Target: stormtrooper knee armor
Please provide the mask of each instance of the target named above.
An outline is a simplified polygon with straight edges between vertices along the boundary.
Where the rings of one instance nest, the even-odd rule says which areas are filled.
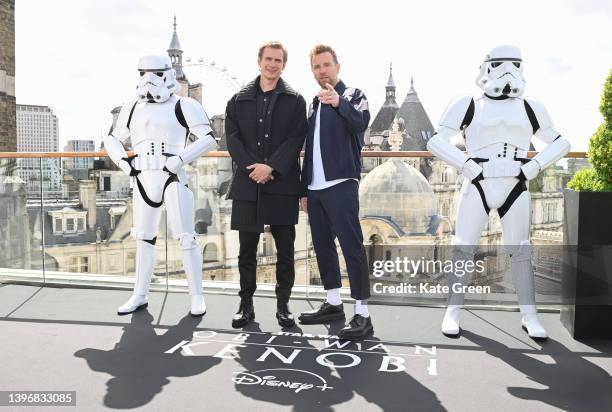
[[[109,156],[118,167],[131,177],[131,186],[134,190],[133,208],[134,224],[131,233],[136,240],[136,274],[134,292],[131,298],[117,310],[119,314],[130,313],[147,305],[150,280],[155,266],[155,244],[162,204],[166,204],[167,214],[174,237],[179,239],[184,256],[183,261],[192,299],[191,314],[196,316],[204,314],[206,309],[202,292],[201,255],[195,238],[193,208],[193,195],[187,187],[187,175],[182,167],[217,147],[209,121],[201,105],[195,100],[175,95],[179,87],[169,56],[144,56],[139,61],[138,70],[140,78],[137,88],[138,99],[123,105],[114,128],[104,140],[104,146]],[[129,157],[121,143],[130,137],[134,155]],[[189,135],[196,139],[187,145]]]
[[[570,143],[556,131],[544,106],[536,100],[523,97],[525,82],[523,75],[523,61],[518,47],[505,45],[494,48],[482,62],[476,84],[485,92],[479,97],[462,96],[452,101],[441,118],[437,132],[428,142],[427,147],[437,157],[459,170],[465,179],[458,206],[456,237],[462,240],[462,246],[476,246],[491,209],[496,209],[501,219],[504,244],[514,247],[510,260],[523,320],[523,326],[532,338],[546,338],[546,332],[537,319],[531,262],[531,247],[529,243],[530,201],[527,182],[565,155],[570,149]],[[453,335],[459,333],[459,311],[464,298],[451,295],[442,326],[443,333]],[[450,142],[459,133],[463,133],[467,153],[462,152]],[[532,142],[539,153],[530,159],[526,156]]]

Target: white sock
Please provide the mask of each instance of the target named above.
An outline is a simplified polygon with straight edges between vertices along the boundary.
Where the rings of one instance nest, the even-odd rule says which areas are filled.
[[[364,300],[356,300],[355,307],[355,314],[360,315],[363,317],[369,317],[369,313],[366,301]]]
[[[340,294],[340,288],[336,288],[334,289],[330,289],[326,291],[327,293],[327,302],[331,304],[336,306],[342,304],[342,300]]]

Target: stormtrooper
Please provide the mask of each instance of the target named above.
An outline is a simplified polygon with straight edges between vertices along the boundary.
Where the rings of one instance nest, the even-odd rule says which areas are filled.
[[[133,226],[130,233],[136,241],[136,274],[133,295],[124,305],[118,308],[118,314],[128,314],[147,306],[150,281],[155,265],[156,239],[161,213],[161,206],[165,203],[168,221],[173,237],[178,240],[183,253],[183,262],[191,297],[191,316],[202,316],[206,311],[202,287],[202,256],[195,237],[194,224],[194,195],[187,186],[187,176],[183,167],[217,146],[206,113],[198,102],[190,98],[180,97],[174,94],[179,88],[169,57],[152,55],[141,57],[138,64],[139,78],[137,89],[138,100],[123,104],[114,128],[103,141],[108,155],[121,170],[130,176],[133,190]],[[130,137],[134,155],[128,156],[121,143]],[[187,145],[190,137],[195,136],[196,140]]]
[[[510,259],[510,266],[522,316],[522,326],[533,339],[547,339],[547,332],[538,319],[535,302],[534,275],[531,263],[532,247],[529,238],[531,200],[527,182],[564,156],[570,149],[570,143],[556,131],[544,106],[536,100],[524,97],[523,62],[519,48],[504,44],[493,49],[482,62],[476,83],[484,92],[480,97],[462,96],[451,102],[440,120],[438,132],[428,141],[427,148],[436,156],[457,169],[464,177],[458,204],[455,235],[452,240],[452,261],[472,261],[484,226],[492,209],[496,209],[502,223],[502,241]],[[465,294],[459,292],[467,285],[469,276],[462,272],[449,275],[449,300],[441,328],[446,336],[458,336],[461,330],[459,320]],[[455,147],[450,141],[460,133],[464,135],[467,154]],[[532,158],[526,158],[531,142],[539,153]]]

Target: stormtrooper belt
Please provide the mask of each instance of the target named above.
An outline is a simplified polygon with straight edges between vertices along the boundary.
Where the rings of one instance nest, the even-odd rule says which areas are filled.
[[[141,170],[137,170],[132,164],[134,158],[138,157],[138,153],[134,155],[123,158],[129,164],[131,168],[130,176],[135,178],[139,192],[142,198],[150,207],[157,208],[161,207],[164,201],[165,191],[170,184],[174,182],[178,182],[179,180],[177,174],[170,172],[164,165],[163,171],[167,172],[169,176],[164,185],[162,193],[162,197],[159,202],[155,202],[149,198],[144,187],[137,176],[141,173]],[[164,153],[163,155],[167,157],[175,156],[172,154]]]
[[[526,182],[527,180],[522,170],[519,167],[519,174],[515,177],[519,180],[515,185],[502,205],[497,209],[500,219],[505,215],[522,192],[527,190]],[[478,176],[471,181],[471,182],[476,188],[479,193],[484,208],[487,215],[490,213],[490,208],[487,203],[483,188],[479,182],[485,178],[482,171]],[[489,162],[489,159],[481,158],[470,158],[478,164]],[[514,157],[514,160],[519,162],[522,164],[529,162],[531,159],[520,158]]]

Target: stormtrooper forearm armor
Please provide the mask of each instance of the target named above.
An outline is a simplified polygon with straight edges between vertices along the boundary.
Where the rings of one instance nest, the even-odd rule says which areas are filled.
[[[471,180],[477,177],[482,171],[482,167],[468,157],[468,155],[450,143],[450,139],[456,135],[459,131],[445,126],[441,126],[436,134],[427,142],[427,149],[433,154],[458,170],[462,174]]]
[[[104,147],[112,161],[118,166],[120,166],[120,162],[127,157],[127,153],[123,146],[120,142],[113,134],[109,134],[109,135],[103,138]]]
[[[217,143],[213,135],[213,131],[210,125],[208,117],[200,104],[192,98],[181,98],[180,104],[182,112],[190,134],[196,135],[197,140],[187,146],[178,154],[183,164],[189,163],[195,160],[204,154],[216,148]]]
[[[538,163],[541,171],[553,164],[557,161],[565,156],[569,152],[570,148],[570,144],[568,140],[557,134],[557,138],[551,143],[542,151],[535,156],[532,160]]]
[[[558,160],[564,157],[570,151],[570,144],[568,140],[555,133],[558,137],[551,143],[546,146],[545,149],[532,158],[531,161],[523,165],[521,169],[528,180],[535,178],[539,173],[556,162]]]
[[[474,161],[465,153],[452,144],[450,140],[460,133],[463,121],[471,101],[471,97],[467,96],[463,96],[454,100],[448,107],[441,120],[440,125],[436,133],[427,143],[427,149],[436,156],[455,168],[466,177],[470,179],[476,178],[482,171],[482,167]]]
[[[532,179],[539,173],[566,155],[570,149],[570,142],[559,134],[553,126],[552,121],[546,109],[540,102],[530,99],[525,99],[532,110],[534,121],[537,129],[534,132],[535,138],[534,140],[540,150],[538,154],[531,159],[531,161],[522,166],[522,170],[527,179]]]
[[[179,155],[184,164],[190,163],[204,154],[216,148],[218,144],[212,134],[212,130],[208,125],[202,124],[200,125],[189,128],[190,133],[196,136],[198,139],[194,142],[188,145]]]
[[[482,167],[474,161],[465,153],[453,145],[450,141],[455,136],[460,133],[464,125],[466,113],[469,109],[472,99],[470,96],[461,96],[450,103],[443,115],[437,132],[427,143],[427,149],[439,158],[443,160],[456,169],[463,175],[471,180],[477,177],[482,171]]]
[[[463,175],[471,180],[477,177],[482,171],[482,167],[477,163],[471,159],[463,152],[453,145],[450,141],[460,131],[444,126],[440,126],[437,133],[427,143],[427,149],[436,156],[455,168]]]
[[[469,159],[466,153],[465,153],[450,143],[450,139],[457,135],[459,131],[445,126],[441,126],[433,137],[427,142],[427,149],[436,156],[455,168],[460,171],[462,170],[465,164]]]
[[[112,161],[116,165],[127,174],[130,174],[131,170],[131,166],[125,160],[128,156],[121,142],[125,141],[130,136],[130,132],[127,126],[130,113],[136,102],[128,102],[123,105],[118,116],[115,126],[108,135],[103,138],[104,147]]]

